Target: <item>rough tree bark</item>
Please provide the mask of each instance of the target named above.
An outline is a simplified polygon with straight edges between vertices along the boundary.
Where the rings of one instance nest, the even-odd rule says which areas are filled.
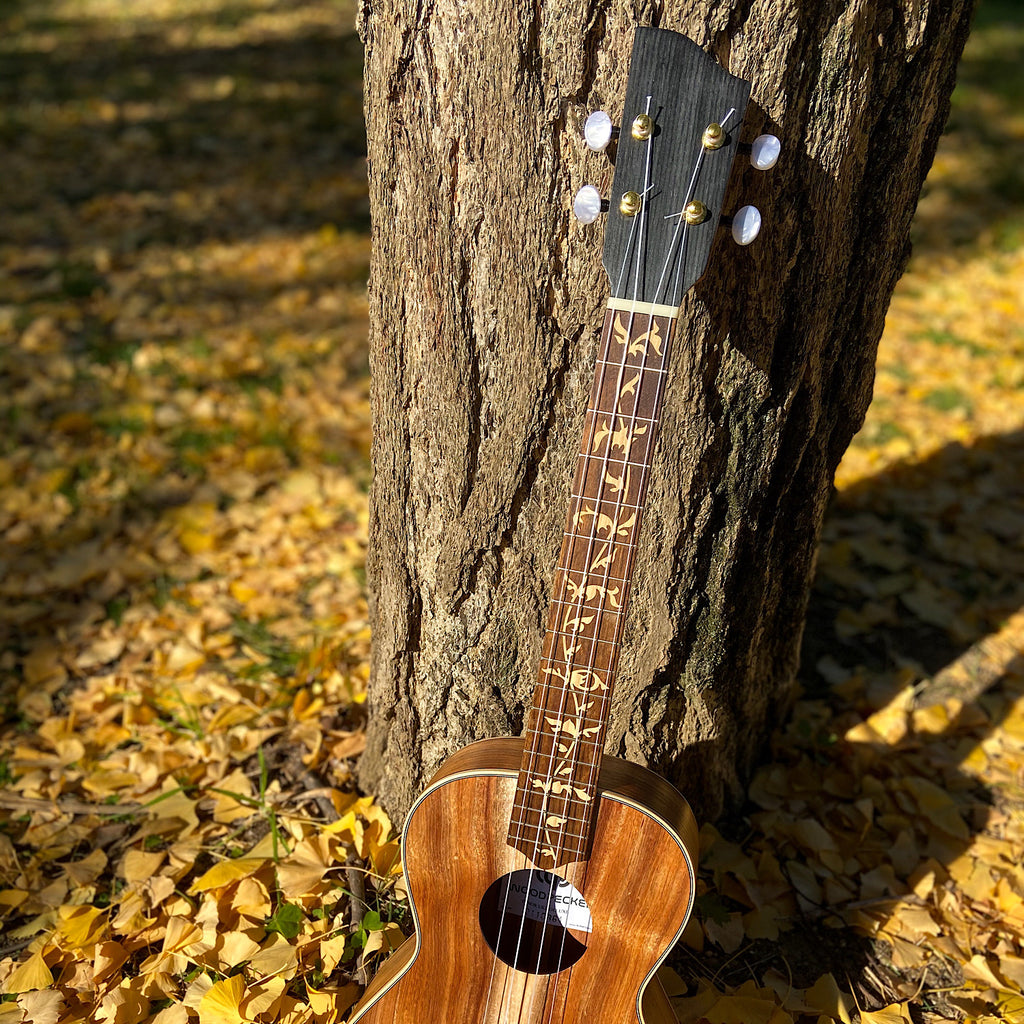
[[[866,413],[886,306],[908,256],[910,218],[947,114],[956,66],[968,29],[971,0],[454,0],[362,0],[373,246],[370,290],[374,433],[370,571],[374,641],[368,745],[361,779],[399,818],[443,757],[476,738],[519,733],[531,694],[608,285],[600,265],[601,226],[583,227],[570,218],[570,197],[582,183],[610,184],[608,159],[585,149],[579,128],[590,109],[620,113],[634,24],[651,24],[684,32],[754,86],[743,139],[771,130],[783,141],[783,156],[774,172],[737,174],[731,199],[760,206],[766,221],[760,240],[744,251],[722,239],[682,310],[637,565],[608,749],[665,773],[706,816],[737,796],[766,735],[790,699],[821,521],[838,461]]]

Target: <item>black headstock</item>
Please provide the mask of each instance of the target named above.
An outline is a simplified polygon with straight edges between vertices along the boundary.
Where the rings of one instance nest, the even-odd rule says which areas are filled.
[[[750,83],[729,74],[689,38],[673,31],[639,26],[635,35],[605,235],[603,261],[610,279],[612,297],[675,307],[703,273],[722,214],[722,205],[739,140],[739,133],[750,95]],[[642,119],[634,132],[635,119],[644,114],[651,120],[648,127]]]

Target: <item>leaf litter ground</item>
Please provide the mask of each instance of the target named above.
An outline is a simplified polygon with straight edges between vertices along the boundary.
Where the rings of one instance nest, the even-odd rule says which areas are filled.
[[[409,929],[393,828],[381,808],[354,788],[368,661],[365,585],[369,419],[365,347],[367,230],[358,51],[346,3],[59,0],[0,11],[5,189],[0,194],[0,381],[5,397],[0,453],[0,666],[7,721],[0,739],[0,1022],[342,1022],[378,961]],[[946,134],[917,217],[915,257],[890,309],[871,414],[842,465],[823,539],[801,673],[803,695],[737,816],[704,828],[697,914],[664,977],[684,1021],[1024,1019],[1024,323],[1023,20],[1013,6],[983,1]]]

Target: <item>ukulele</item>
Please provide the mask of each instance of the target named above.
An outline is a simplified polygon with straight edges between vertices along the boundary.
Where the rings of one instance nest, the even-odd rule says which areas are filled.
[[[636,29],[602,258],[612,285],[547,624],[533,704],[524,737],[481,740],[450,757],[409,812],[402,844],[403,863],[416,931],[382,966],[349,1021],[358,1024],[677,1024],[655,972],[681,934],[693,905],[698,844],[696,820],[685,800],[669,783],[645,768],[602,754],[635,550],[679,303],[703,272],[712,248],[751,85],[727,73],[688,38],[665,29]],[[584,125],[588,146],[603,150],[615,134],[607,114],[595,112]],[[731,219],[734,238],[744,245],[761,226],[758,210],[746,206]],[[576,216],[588,224],[605,206],[595,188],[586,185],[574,198]],[[754,166],[771,167],[778,154],[778,139],[762,135],[750,149]]]

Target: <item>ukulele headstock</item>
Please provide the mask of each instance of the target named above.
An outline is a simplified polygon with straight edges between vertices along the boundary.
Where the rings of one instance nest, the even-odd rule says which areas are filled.
[[[603,262],[611,283],[611,297],[670,308],[678,307],[684,294],[703,275],[723,212],[722,207],[734,159],[740,149],[740,132],[749,99],[751,83],[730,74],[687,37],[668,30],[638,26],[635,34],[604,240]],[[743,245],[752,240],[760,226],[760,216],[754,207],[745,207],[732,219],[735,239]],[[773,165],[778,155],[778,139],[764,135],[755,142],[752,163],[763,170]],[[610,118],[593,114],[587,124],[587,140],[592,149],[601,149],[611,134]],[[583,221],[596,219],[597,192],[581,190],[576,203],[577,214]]]

